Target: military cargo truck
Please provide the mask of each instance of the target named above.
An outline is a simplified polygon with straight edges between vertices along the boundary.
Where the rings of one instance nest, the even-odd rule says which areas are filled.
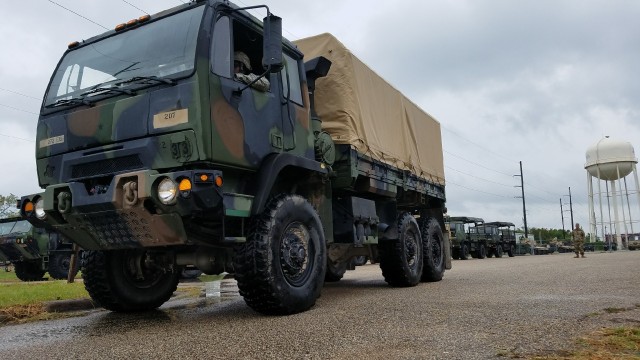
[[[85,249],[82,259],[83,283],[94,301],[112,311],[141,311],[157,308],[169,299],[176,288],[181,268],[192,265],[208,274],[233,272],[245,302],[261,314],[288,314],[305,311],[315,304],[325,280],[338,281],[356,255],[379,259],[385,281],[393,286],[414,286],[423,281],[439,281],[451,266],[448,237],[442,233],[445,190],[440,124],[379,77],[332,36],[326,34],[292,43],[281,36],[281,20],[264,6],[240,8],[226,1],[191,1],[158,14],[133,19],[101,35],[69,45],[52,76],[44,98],[37,129],[36,157],[39,183],[44,192],[22,198],[21,212],[30,222],[46,222]],[[246,10],[263,8],[267,15],[261,22]],[[240,77],[236,68],[246,71]]]
[[[515,224],[508,222],[503,222],[497,221],[495,222],[490,222],[484,223],[485,233],[491,234],[492,242],[490,240],[488,256],[490,257],[494,255],[499,258],[505,253],[510,257],[514,257],[516,252],[516,247]]]
[[[448,217],[448,224],[450,235],[450,239],[452,256],[454,259],[467,260],[472,253],[477,254],[479,249],[478,236],[474,235],[472,240],[472,228],[476,232],[475,227],[484,223],[483,218],[469,217],[463,217]]]
[[[66,279],[70,268],[70,262],[72,251],[72,243],[66,240],[58,233],[34,226],[23,218],[10,218],[0,219],[0,262],[10,262],[14,267],[16,275],[21,281],[34,281],[42,279],[47,271],[53,279]]]

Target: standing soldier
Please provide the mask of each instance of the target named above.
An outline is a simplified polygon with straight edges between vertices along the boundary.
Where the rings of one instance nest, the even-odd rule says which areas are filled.
[[[581,254],[582,258],[585,258],[584,251],[584,244],[585,234],[578,223],[576,223],[575,228],[572,233],[573,238],[574,250],[576,255],[575,258],[579,258]]]

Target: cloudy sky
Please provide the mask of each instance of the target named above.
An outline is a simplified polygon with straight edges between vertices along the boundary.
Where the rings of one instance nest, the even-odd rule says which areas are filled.
[[[584,167],[586,150],[606,135],[639,146],[640,140],[640,2],[631,0],[522,0],[467,0],[449,1],[431,0],[399,1],[375,5],[370,1],[329,0],[309,3],[291,0],[265,0],[272,12],[283,18],[284,36],[292,40],[325,32],[331,32],[368,65],[417,104],[440,121],[442,129],[449,214],[482,217],[488,221],[510,221],[523,226],[519,182],[519,161],[523,166],[528,227],[562,228],[560,200],[568,207],[570,186],[575,222],[588,224],[587,177]],[[1,1],[0,12],[5,15],[0,23],[0,128],[0,194],[27,194],[39,191],[34,162],[35,132],[40,103],[51,74],[69,42],[88,38],[145,13],[153,13],[180,4],[184,0],[31,0],[27,1]],[[565,215],[565,228],[570,229],[569,211]],[[260,3],[241,0],[238,5],[255,5]],[[633,211],[637,213],[637,201],[632,201]],[[636,187],[629,178],[630,189]]]

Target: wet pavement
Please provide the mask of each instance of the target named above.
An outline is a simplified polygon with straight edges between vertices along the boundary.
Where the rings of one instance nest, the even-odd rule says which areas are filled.
[[[197,358],[218,359],[241,358],[350,359],[355,358],[378,359],[414,358],[427,359],[492,359],[565,349],[572,346],[572,338],[605,326],[628,324],[640,325],[640,252],[590,253],[587,259],[573,259],[571,254],[524,256],[512,258],[454,261],[454,269],[446,272],[443,282],[424,283],[412,288],[390,288],[386,284],[377,265],[366,265],[350,272],[338,283],[326,284],[316,306],[305,313],[281,317],[263,316],[251,310],[237,294],[234,280],[226,280],[213,284],[188,283],[180,286],[200,286],[205,296],[176,296],[156,311],[142,314],[120,314],[98,309],[85,312],[80,317],[0,327],[0,359],[139,358]],[[621,312],[606,312],[607,308],[621,309]]]

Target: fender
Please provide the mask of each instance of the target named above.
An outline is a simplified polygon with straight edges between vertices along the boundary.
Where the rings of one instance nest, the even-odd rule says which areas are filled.
[[[258,172],[255,186],[255,195],[251,210],[251,215],[256,215],[263,211],[264,207],[276,180],[284,168],[291,166],[325,175],[330,171],[325,164],[303,157],[287,153],[274,153],[265,157]]]

